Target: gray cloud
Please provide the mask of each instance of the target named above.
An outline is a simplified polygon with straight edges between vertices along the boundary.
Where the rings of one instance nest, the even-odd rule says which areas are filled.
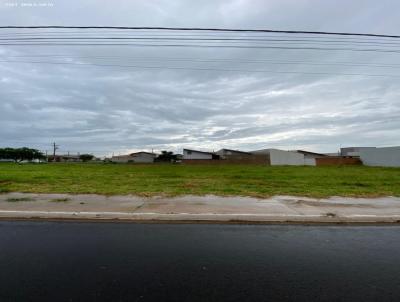
[[[17,146],[26,145],[50,151],[50,142],[57,141],[61,146],[62,151],[93,152],[100,155],[144,149],[169,149],[180,151],[182,147],[217,149],[221,147],[239,148],[247,150],[269,147],[277,147],[286,149],[305,148],[317,151],[335,151],[342,145],[400,145],[400,92],[398,78],[338,75],[347,73],[368,74],[389,74],[400,76],[399,68],[344,65],[325,65],[273,64],[280,61],[345,62],[364,62],[382,64],[400,64],[399,54],[325,51],[253,49],[145,48],[101,46],[97,47],[44,47],[0,46],[0,144],[4,146]],[[53,0],[54,7],[38,8],[9,7],[0,2],[1,25],[41,25],[45,24],[74,25],[184,26],[292,29],[362,32],[397,34],[400,23],[397,13],[400,6],[392,1],[353,1],[340,4],[324,1],[177,1],[81,1],[75,3]],[[123,66],[64,65],[1,62],[12,56],[39,55],[62,55],[63,62],[86,64],[107,64]],[[272,72],[232,72],[212,70],[128,68],[122,65],[159,66],[222,69],[267,70]],[[320,72],[328,74],[317,75],[274,73],[275,72]],[[34,61],[39,59],[22,57],[13,60]],[[174,60],[191,57],[195,61]],[[242,60],[255,60],[244,64]]]

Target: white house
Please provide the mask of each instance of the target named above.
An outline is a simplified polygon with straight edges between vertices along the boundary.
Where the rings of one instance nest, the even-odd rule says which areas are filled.
[[[365,148],[360,150],[360,158],[364,165],[371,166],[377,166],[396,167],[400,167],[400,145],[395,147],[370,148]]]
[[[263,149],[250,152],[253,154],[265,154],[267,158],[267,162],[271,165],[305,165],[316,166],[316,159],[318,158],[327,157],[327,155],[308,151],[300,150],[294,150],[288,151],[276,149]]]
[[[207,152],[189,149],[183,149],[183,160],[204,160],[219,159],[219,156],[212,152]]]
[[[296,150],[293,152],[296,152],[304,155],[304,165],[308,165],[315,166],[316,164],[316,159],[319,158],[326,157],[329,155],[318,153],[302,150]]]
[[[130,162],[135,163],[153,163],[157,155],[155,153],[145,152],[142,151],[140,152],[133,153],[126,155],[112,156],[111,161],[119,163],[126,163]]]
[[[133,159],[135,163],[153,163],[155,159],[157,156],[157,154],[148,152],[145,152],[141,151],[141,152],[132,153],[131,156],[133,156],[134,159]]]
[[[264,149],[260,150],[253,151],[250,153],[257,154],[265,154],[268,158],[269,156],[269,164],[272,165],[303,165],[307,164],[305,162],[304,155],[295,151],[287,151],[276,149]]]

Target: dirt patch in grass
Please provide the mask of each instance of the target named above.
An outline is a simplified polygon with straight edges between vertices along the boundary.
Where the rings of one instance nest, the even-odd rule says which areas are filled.
[[[25,202],[34,201],[34,199],[29,197],[23,197],[19,198],[7,198],[6,201],[9,202]]]
[[[67,202],[71,200],[68,198],[54,198],[56,199],[51,199],[50,202],[54,202],[57,203],[62,202],[60,203],[64,202]]]

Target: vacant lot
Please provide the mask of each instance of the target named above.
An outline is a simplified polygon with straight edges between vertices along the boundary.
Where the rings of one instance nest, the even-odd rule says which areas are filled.
[[[148,165],[118,164],[24,164],[0,163],[0,192],[65,193],[129,194],[135,194],[145,196],[162,195],[196,194],[237,195],[267,197],[274,195],[292,195],[316,197],[341,196],[360,196],[367,197],[394,195],[400,197],[400,168],[381,168],[357,166],[329,167],[279,167],[244,165],[211,166],[207,165],[176,165],[160,164]]]

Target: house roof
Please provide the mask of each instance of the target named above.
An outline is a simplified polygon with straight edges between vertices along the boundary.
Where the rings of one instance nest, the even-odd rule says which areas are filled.
[[[183,149],[184,152],[185,150],[188,151],[200,153],[209,154],[216,154],[213,152],[209,152],[201,151],[190,149]]]
[[[357,149],[372,148],[376,148],[378,147],[366,146],[352,146],[348,147],[342,147],[339,149]]]
[[[251,151],[249,152],[253,154],[255,153],[258,154],[256,153],[261,154],[269,154],[271,150],[273,150],[284,151],[282,150],[271,148],[266,148],[268,149],[263,149]]]
[[[315,155],[323,157],[325,157],[328,155],[324,154],[318,153],[302,150],[295,150],[296,152],[301,153],[305,155],[307,154],[311,155]]]
[[[140,152],[135,152],[128,155],[132,156],[142,154],[147,154],[155,156],[157,155],[154,153],[142,151],[138,151]]]
[[[131,157],[131,155],[130,154],[126,155],[127,154],[123,155],[115,155],[111,157],[114,158],[120,158],[127,157]]]
[[[252,155],[250,154],[252,153],[243,151],[230,149],[222,148],[224,149],[219,149],[221,150],[217,151],[217,153],[221,151],[228,151],[232,152],[245,154],[248,155]]]

